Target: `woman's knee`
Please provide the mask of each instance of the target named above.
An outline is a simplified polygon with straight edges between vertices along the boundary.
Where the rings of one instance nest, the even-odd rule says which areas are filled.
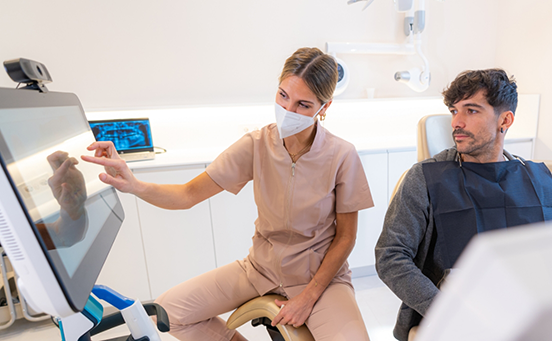
[[[307,321],[307,325],[316,340],[369,340],[368,334],[361,314],[357,304],[353,289],[348,284],[340,283],[336,283],[329,286],[316,304],[311,315]]]
[[[167,311],[171,324],[185,325],[192,324],[207,320],[234,309],[243,303],[258,295],[255,289],[249,282],[246,274],[240,265],[236,262],[213,270],[209,272],[188,280],[168,290],[159,296],[155,301],[159,304]]]

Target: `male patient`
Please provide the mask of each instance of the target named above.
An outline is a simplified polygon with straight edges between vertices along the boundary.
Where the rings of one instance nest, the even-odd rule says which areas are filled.
[[[472,236],[481,232],[552,219],[552,175],[544,164],[530,162],[514,156],[503,149],[505,134],[513,123],[517,102],[516,82],[501,69],[466,71],[459,75],[443,93],[444,101],[452,115],[452,133],[456,147],[443,151],[431,158],[414,165],[406,175],[388,209],[382,232],[375,249],[377,271],[380,277],[402,301],[393,335],[399,340],[407,341],[410,329],[419,324],[439,290],[440,281],[446,276]]]

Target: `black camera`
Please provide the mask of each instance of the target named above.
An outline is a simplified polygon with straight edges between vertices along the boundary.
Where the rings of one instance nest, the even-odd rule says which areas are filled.
[[[10,78],[17,83],[25,83],[27,86],[23,89],[32,89],[47,92],[47,90],[44,84],[52,82],[52,79],[45,65],[44,64],[28,59],[20,58],[18,59],[4,61],[4,67]]]

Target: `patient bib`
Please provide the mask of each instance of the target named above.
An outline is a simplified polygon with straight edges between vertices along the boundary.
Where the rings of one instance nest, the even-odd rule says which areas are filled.
[[[427,184],[430,201],[432,205],[437,234],[438,247],[442,247],[443,255],[448,256],[448,268],[452,267],[471,238],[477,233],[543,221],[552,220],[552,175],[544,164],[527,161],[512,160],[503,162],[489,163],[476,163],[448,161],[423,164],[423,172]]]

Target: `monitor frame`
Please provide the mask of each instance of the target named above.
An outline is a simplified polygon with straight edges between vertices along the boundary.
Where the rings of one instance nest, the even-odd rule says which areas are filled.
[[[109,187],[101,192],[88,196],[87,200],[109,191],[114,194],[116,201],[111,213],[106,217],[106,222],[113,224],[113,228],[105,228],[107,224],[102,225],[98,235],[84,255],[82,261],[71,277],[57,256],[50,253],[37,227],[31,218],[22,196],[11,175],[8,170],[6,159],[11,159],[11,155],[7,155],[7,149],[0,147],[0,243],[4,249],[18,277],[18,287],[33,310],[61,317],[65,317],[81,311],[86,303],[124,218],[122,206],[114,189]],[[77,96],[70,93],[49,92],[45,93],[29,90],[0,88],[0,113],[5,109],[60,107],[76,107],[80,113],[83,124],[90,130],[84,111]]]

